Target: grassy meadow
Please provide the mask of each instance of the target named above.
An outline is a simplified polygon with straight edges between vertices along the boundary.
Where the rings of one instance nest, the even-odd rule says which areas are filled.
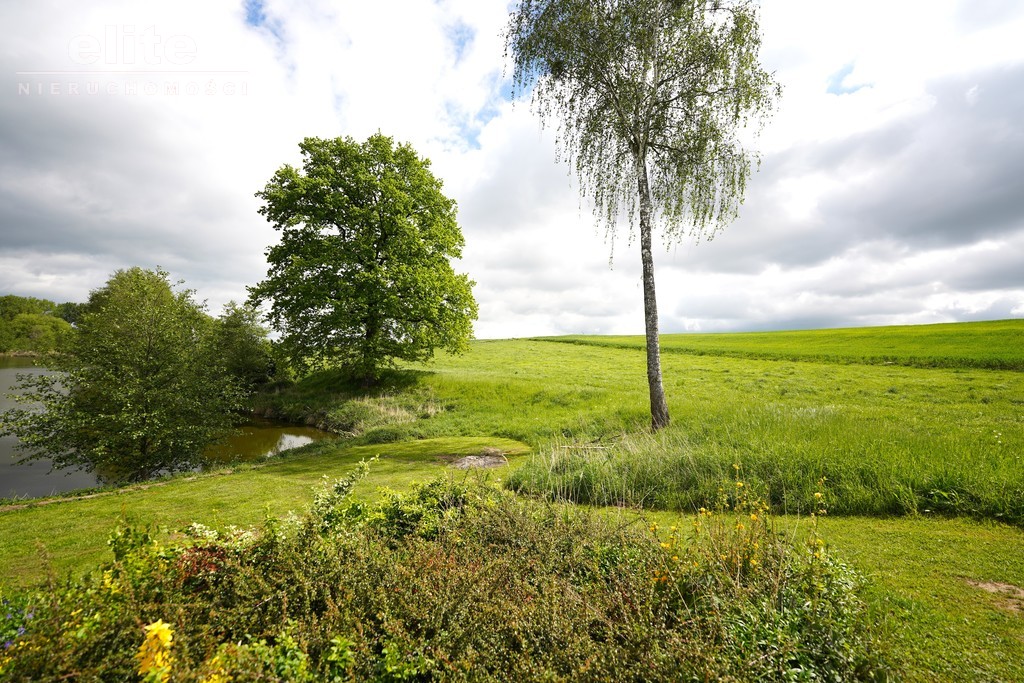
[[[824,478],[829,505],[834,513],[867,515],[956,514],[1024,523],[1024,373],[978,368],[972,359],[963,367],[945,367],[954,356],[979,360],[994,349],[1006,349],[1009,360],[1024,358],[1023,321],[966,324],[959,346],[952,341],[956,327],[947,325],[862,331],[857,338],[840,329],[830,361],[790,359],[802,334],[809,349],[831,331],[779,332],[779,357],[748,358],[729,354],[750,342],[732,343],[733,335],[668,335],[664,348],[681,348],[691,336],[723,342],[724,355],[665,352],[662,367],[674,424],[653,436],[647,432],[648,413],[642,340],[608,342],[604,336],[566,345],[561,339],[478,341],[466,357],[445,357],[400,378],[372,397],[326,390],[339,384],[328,372],[299,385],[295,391],[266,398],[275,413],[298,419],[313,414],[324,425],[373,443],[439,436],[496,435],[530,444],[538,456],[514,476],[512,485],[523,492],[552,495],[577,502],[626,505],[693,512],[716,501],[722,481],[732,478],[738,465],[746,484],[757,487],[779,513],[811,511],[818,480]],[[902,357],[923,358],[929,331],[939,335],[931,367],[859,362],[902,337],[909,340]],[[859,344],[854,339],[870,339],[873,331],[888,341]]]
[[[84,499],[0,509],[0,589],[40,582],[46,571],[81,573],[107,556],[106,538],[120,517],[179,530],[193,521],[216,527],[246,526],[303,509],[321,475],[341,476],[363,458],[380,456],[355,494],[368,501],[379,497],[382,485],[400,490],[448,471],[451,458],[495,449],[507,453],[509,464],[486,475],[523,496],[555,506],[567,502],[598,506],[618,524],[690,529],[699,509],[730,507],[747,495],[769,502],[776,529],[799,545],[811,529],[810,513],[828,509],[815,523],[835,554],[867,579],[859,593],[892,650],[896,680],[1024,680],[1024,557],[1024,466],[1024,320],[954,325],[733,335],[668,335],[663,338],[663,368],[673,425],[650,435],[642,338],[555,338],[474,342],[469,353],[399,370],[371,394],[348,387],[329,370],[257,399],[258,411],[330,428],[343,438],[313,445],[261,466],[247,466]]]
[[[921,325],[743,333],[674,334],[661,336],[662,352],[783,360],[810,360],[841,363],[893,364],[924,367],[979,368],[1023,370],[1024,366],[1024,328],[1019,320]],[[569,343],[631,348],[644,347],[643,336],[566,336],[547,339]]]

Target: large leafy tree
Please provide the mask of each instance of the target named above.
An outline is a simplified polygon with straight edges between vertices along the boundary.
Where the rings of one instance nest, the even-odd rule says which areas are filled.
[[[398,360],[420,361],[429,359],[437,348],[459,353],[468,344],[477,310],[468,276],[454,273],[450,260],[460,256],[464,241],[456,219],[456,204],[442,193],[442,183],[430,172],[429,161],[419,157],[409,145],[395,145],[392,139],[377,133],[361,144],[350,138],[323,139],[307,138],[301,144],[303,167],[282,166],[257,196],[265,202],[260,211],[281,234],[280,242],[267,250],[269,269],[265,280],[250,289],[252,303],[269,303],[269,320],[282,334],[281,343],[293,362],[307,368],[325,364],[342,366],[367,385],[377,380],[380,370]]]
[[[533,106],[543,120],[553,119],[559,126],[559,142],[574,164],[582,190],[593,199],[596,212],[612,237],[623,212],[632,224],[638,221],[643,278],[648,377],[653,428],[658,429],[670,423],[662,382],[652,244],[653,223],[658,219],[667,244],[688,235],[710,238],[737,215],[754,157],[741,143],[739,132],[770,109],[780,89],[759,65],[760,32],[754,3],[747,0],[521,0],[511,14],[505,45],[514,63],[514,82],[518,93],[532,90]]]
[[[49,362],[56,374],[20,377],[21,400],[31,407],[11,409],[0,416],[0,433],[16,435],[28,458],[50,457],[57,468],[75,466],[98,473],[105,480],[118,482],[143,480],[159,473],[191,469],[203,463],[204,448],[232,427],[232,410],[240,408],[242,395],[225,369],[214,339],[215,323],[193,299],[191,291],[173,291],[166,272],[133,268],[116,272],[103,287],[92,292],[66,351]]]

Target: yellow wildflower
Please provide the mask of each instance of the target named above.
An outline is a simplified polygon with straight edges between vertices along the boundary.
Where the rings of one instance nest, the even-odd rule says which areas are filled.
[[[224,664],[221,660],[220,655],[216,655],[209,663],[213,670],[202,679],[201,683],[230,683],[231,678],[224,668]]]
[[[114,580],[113,573],[109,570],[103,572],[102,579],[102,584],[105,589],[112,594],[116,594],[120,592],[120,590]]]
[[[139,661],[139,674],[157,681],[161,683],[165,683],[170,678],[170,671],[173,660],[170,650],[173,639],[173,635],[170,625],[160,620],[145,626],[145,638],[135,658]]]

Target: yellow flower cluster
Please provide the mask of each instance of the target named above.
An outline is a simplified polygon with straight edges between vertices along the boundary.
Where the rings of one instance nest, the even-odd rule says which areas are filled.
[[[139,665],[139,674],[150,680],[164,683],[169,679],[173,658],[170,651],[173,639],[173,633],[169,625],[162,620],[158,620],[145,627],[145,638],[136,655]]]

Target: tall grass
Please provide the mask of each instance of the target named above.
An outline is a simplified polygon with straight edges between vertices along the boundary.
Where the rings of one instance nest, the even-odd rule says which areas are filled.
[[[656,434],[633,433],[601,446],[566,441],[547,448],[511,476],[507,485],[515,491],[565,501],[693,512],[710,505],[729,490],[730,478],[738,474],[780,513],[812,513],[820,502],[820,480],[825,482],[824,494],[832,514],[951,514],[993,518],[1024,525],[1024,486],[1018,453],[1004,453],[1002,458],[978,461],[955,443],[913,443],[890,425],[880,433],[838,423],[836,416],[818,418],[823,424],[794,424],[776,409],[757,410],[729,426],[744,428],[751,438],[742,449],[715,439],[694,438],[679,426]],[[938,446],[930,459],[917,458],[914,453]],[[743,438],[734,430],[732,438]]]
[[[815,481],[827,477],[835,514],[964,514],[1024,524],[1024,373],[970,368],[926,368],[667,354],[664,359],[666,389],[675,423],[659,435],[648,434],[642,350],[535,342],[529,352],[560,360],[558,369],[533,374],[528,366],[507,361],[519,384],[505,386],[504,402],[523,412],[509,424],[544,424],[545,432],[521,430],[516,437],[537,446],[537,458],[513,476],[510,486],[537,494],[547,492],[570,500],[691,511],[707,505],[737,463],[779,511],[807,511],[812,503]],[[485,359],[448,361],[443,377],[455,389],[462,372]],[[976,325],[965,325],[964,349],[976,350]],[[472,412],[474,392],[463,390],[460,409]],[[946,338],[953,332],[942,326],[933,329]],[[425,379],[440,390],[433,375]],[[486,347],[492,354],[500,345]]]
[[[971,367],[988,352],[1011,363],[1023,354],[1024,344],[1009,351],[989,338],[1008,339],[1024,329],[1021,320],[995,323],[779,333],[788,347],[814,349],[827,342],[847,354],[843,363],[667,353],[662,360],[673,423],[670,429],[650,436],[644,353],[640,346],[616,347],[614,338],[592,337],[577,345],[524,340],[476,342],[464,357],[441,357],[434,364],[412,367],[370,396],[347,393],[327,374],[315,376],[271,399],[301,415],[304,408],[328,416],[363,419],[361,440],[378,442],[431,437],[492,435],[514,439],[531,445],[538,455],[509,484],[525,492],[562,496],[570,500],[689,511],[707,505],[737,463],[780,512],[807,510],[818,478],[828,477],[836,514],[951,513],[1024,522],[1024,373]],[[933,366],[952,361],[951,348],[961,349],[965,367],[916,367],[848,362],[857,357],[870,357],[884,347],[893,357],[918,358],[929,347]],[[718,348],[747,349],[759,335],[714,335]]]

